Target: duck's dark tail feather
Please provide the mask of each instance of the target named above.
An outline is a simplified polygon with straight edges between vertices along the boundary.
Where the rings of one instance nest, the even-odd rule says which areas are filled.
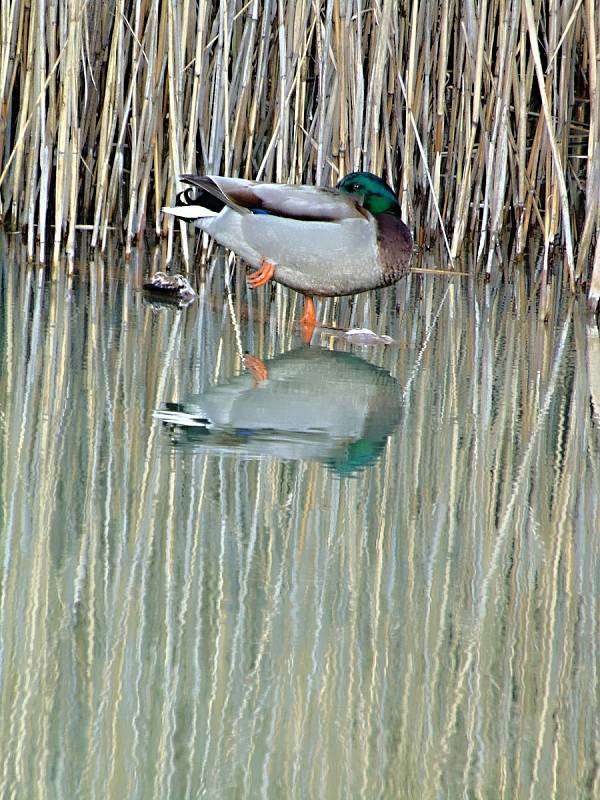
[[[225,201],[219,196],[220,191],[210,179],[191,176],[181,176],[182,181],[192,184],[195,188],[188,188],[178,193],[176,199],[176,205],[172,207],[163,207],[162,211],[183,220],[192,221],[198,219],[216,216],[226,205]],[[212,191],[207,191],[205,187],[208,181]]]

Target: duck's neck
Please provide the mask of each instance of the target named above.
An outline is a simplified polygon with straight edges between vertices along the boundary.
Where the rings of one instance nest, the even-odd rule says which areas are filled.
[[[391,205],[381,211],[375,213],[376,218],[385,215],[389,215],[394,217],[401,218],[401,211],[400,206],[396,204],[397,205]]]
[[[390,212],[385,212],[376,216],[379,253],[383,268],[384,285],[392,284],[408,271],[412,254],[412,237],[409,229],[401,219],[400,220],[399,208],[396,213]]]

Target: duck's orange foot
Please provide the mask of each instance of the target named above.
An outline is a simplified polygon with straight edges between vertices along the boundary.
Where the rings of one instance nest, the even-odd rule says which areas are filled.
[[[314,302],[312,296],[305,296],[304,312],[302,316],[299,321],[302,324],[310,324],[316,326],[317,321],[316,316]]]
[[[275,263],[263,257],[260,267],[255,271],[251,273],[246,277],[250,288],[255,289],[267,283],[273,278],[275,271]]]
[[[264,382],[268,377],[268,369],[263,361],[259,358],[248,353],[245,353],[243,360],[243,365],[249,371],[256,383]]]
[[[314,302],[311,296],[306,296],[305,299],[304,312],[299,321],[301,329],[301,333],[303,341],[308,344],[311,340],[317,323]]]

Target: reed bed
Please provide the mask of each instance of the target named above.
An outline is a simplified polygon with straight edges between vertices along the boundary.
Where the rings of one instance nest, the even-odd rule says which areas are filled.
[[[173,225],[161,219],[160,206],[172,201],[182,172],[216,173],[268,180],[331,184],[351,169],[366,169],[385,176],[398,191],[406,217],[414,224],[419,244],[427,245],[445,228],[453,258],[468,248],[476,250],[476,267],[488,275],[502,267],[497,242],[506,231],[514,237],[514,255],[524,256],[531,236],[541,237],[543,258],[539,266],[545,283],[554,246],[564,248],[565,277],[572,290],[583,285],[593,308],[600,297],[600,95],[598,88],[600,17],[595,0],[502,0],[419,2],[315,0],[232,0],[215,3],[204,0],[113,0],[104,4],[80,0],[3,0],[0,19],[0,214],[12,227],[25,230],[29,259],[58,262],[61,252],[73,255],[77,227],[92,226],[93,246],[104,250],[110,230],[117,229],[128,253],[150,226],[173,241]],[[190,258],[186,231],[180,228],[184,258]]]

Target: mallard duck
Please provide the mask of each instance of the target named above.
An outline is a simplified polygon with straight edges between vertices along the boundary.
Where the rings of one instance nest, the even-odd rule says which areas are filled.
[[[349,295],[393,284],[407,273],[412,253],[412,235],[401,218],[400,206],[392,189],[379,176],[366,172],[352,172],[341,180],[334,189],[301,185],[270,184],[227,177],[182,175],[179,179],[190,187],[179,193],[175,207],[164,207],[163,211],[180,219],[190,221],[240,256],[257,270],[248,276],[249,287],[255,288],[274,280],[305,295],[305,307],[301,322],[314,327],[316,320],[313,297]]]

